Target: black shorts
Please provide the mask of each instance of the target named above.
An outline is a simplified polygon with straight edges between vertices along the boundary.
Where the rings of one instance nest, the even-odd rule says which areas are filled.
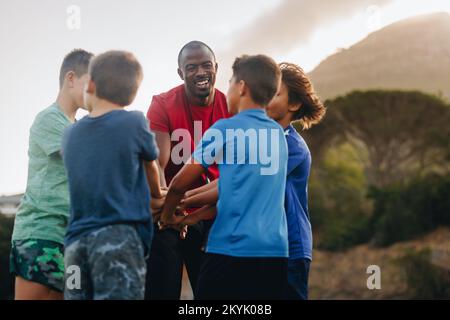
[[[200,272],[199,279],[197,285],[197,298],[201,300],[208,299],[218,300],[221,299],[272,299],[274,300],[283,298],[286,287],[287,271],[287,258],[253,257],[235,257],[210,253],[206,253]]]

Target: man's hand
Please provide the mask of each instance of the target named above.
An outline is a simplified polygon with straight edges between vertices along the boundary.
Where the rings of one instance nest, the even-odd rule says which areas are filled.
[[[186,226],[194,225],[201,221],[200,216],[194,212],[190,214],[185,216],[183,220],[181,221],[181,225]]]
[[[159,229],[162,230],[168,228],[172,228],[178,230],[179,232],[181,228],[180,224],[183,220],[184,219],[184,215],[174,215],[168,219],[160,219],[158,223]]]

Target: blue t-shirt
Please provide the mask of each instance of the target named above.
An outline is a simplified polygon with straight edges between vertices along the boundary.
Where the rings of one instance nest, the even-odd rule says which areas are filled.
[[[288,257],[288,241],[286,217],[284,207],[284,199],[286,179],[287,155],[287,146],[282,127],[267,116],[263,109],[253,109],[241,112],[231,118],[217,121],[213,126],[206,131],[193,154],[194,160],[206,168],[214,162],[218,163],[220,177],[218,185],[219,195],[217,206],[217,215],[210,231],[206,251],[212,253],[241,257]]]
[[[285,134],[288,147],[289,158],[288,159],[285,204],[288,225],[289,247],[289,258],[293,259],[306,258],[312,260],[312,233],[308,210],[308,201],[307,188],[310,171],[311,161],[311,156],[307,144],[292,126],[288,126],[285,131]]]
[[[86,116],[65,130],[62,146],[63,158],[68,177],[71,206],[69,224],[65,239],[66,247],[84,235],[103,227],[114,224],[129,224],[135,226],[145,246],[149,249],[153,233],[153,227],[150,209],[150,194],[145,172],[144,161],[151,161],[157,159],[159,151],[156,145],[153,133],[149,131],[148,123],[143,114],[137,111],[114,110],[98,117]]]

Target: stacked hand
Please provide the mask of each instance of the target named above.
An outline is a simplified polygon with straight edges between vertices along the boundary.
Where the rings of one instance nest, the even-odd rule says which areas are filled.
[[[161,220],[161,215],[167,193],[168,188],[161,188],[161,197],[152,197],[151,202],[151,209],[153,220],[158,226],[160,230],[166,229],[167,228],[171,228],[176,230],[180,232],[180,238],[185,240],[187,233],[187,224],[182,223],[185,217],[187,217],[187,213],[185,211],[184,205],[182,204],[177,208],[176,215],[170,220],[165,221]]]
[[[162,188],[161,187],[160,197],[156,197],[152,196],[151,201],[150,207],[153,219],[153,220],[156,224],[159,220],[161,215],[168,189],[166,187]]]

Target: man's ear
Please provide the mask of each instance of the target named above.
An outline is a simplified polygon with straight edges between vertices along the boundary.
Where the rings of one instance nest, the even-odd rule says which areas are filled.
[[[74,86],[74,81],[76,76],[74,71],[68,71],[65,75],[65,81],[67,84],[68,88],[73,88]]]
[[[95,83],[90,79],[88,82],[86,90],[86,93],[93,94],[95,93],[96,89]]]
[[[297,112],[302,107],[302,103],[298,103],[296,104],[289,104],[288,107],[288,111],[292,112],[293,113]]]
[[[215,72],[219,71],[218,70],[218,64],[216,61],[215,66]]]
[[[181,69],[179,67],[177,70],[178,74],[182,81],[183,80],[184,82],[184,75]]]

